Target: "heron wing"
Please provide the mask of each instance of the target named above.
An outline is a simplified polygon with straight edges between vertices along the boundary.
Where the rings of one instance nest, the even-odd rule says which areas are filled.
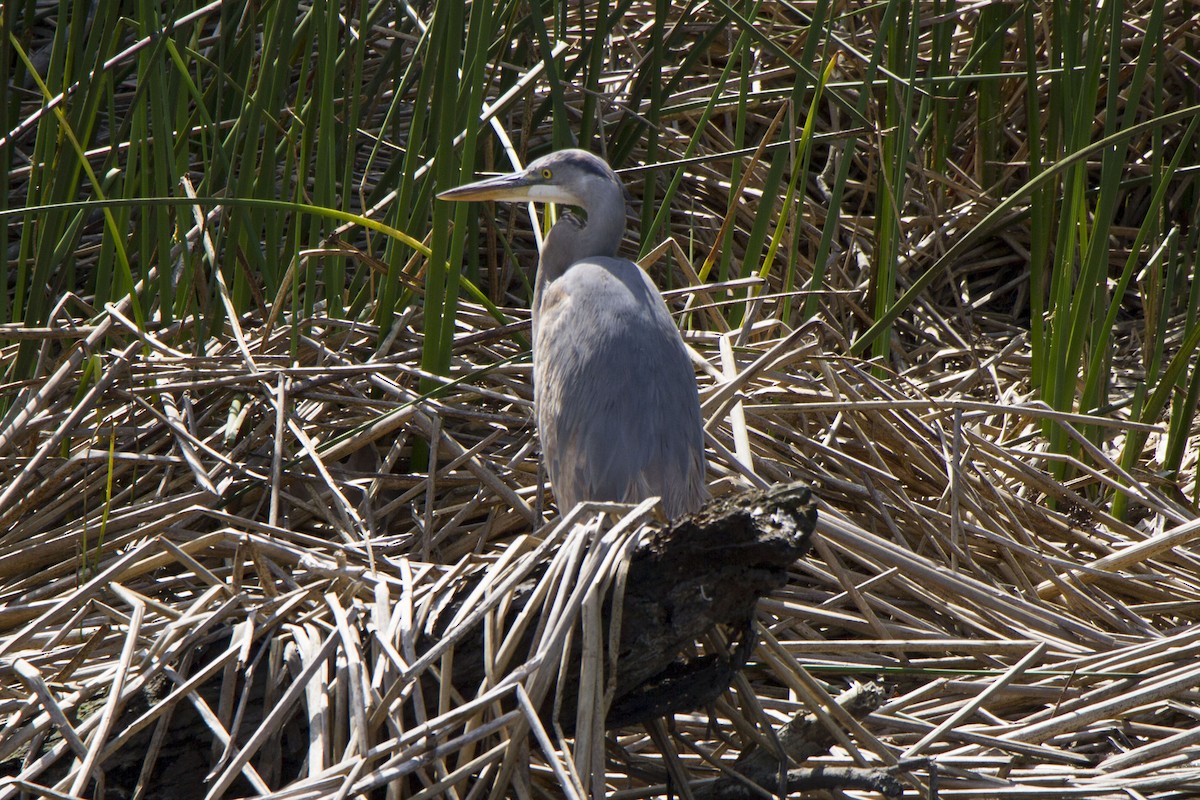
[[[638,501],[654,494],[663,498],[664,511],[671,517],[697,509],[707,496],[704,480],[703,434],[695,377],[684,345],[659,292],[647,275],[632,262],[610,258],[594,258],[576,263],[543,290],[534,348],[534,375],[537,418],[546,468],[563,511],[582,500]]]

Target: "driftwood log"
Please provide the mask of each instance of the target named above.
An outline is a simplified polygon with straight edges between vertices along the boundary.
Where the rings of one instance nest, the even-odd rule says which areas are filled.
[[[807,486],[789,485],[724,499],[648,540],[632,559],[625,596],[616,699],[607,720],[611,727],[706,705],[726,689],[757,643],[752,621],[758,600],[786,584],[789,567],[809,550],[816,519],[816,505]],[[680,651],[720,627],[732,628],[739,645],[728,659],[706,656],[684,663],[677,658]]]
[[[610,729],[705,706],[726,689],[754,647],[753,616],[758,599],[786,584],[788,568],[808,551],[816,519],[816,505],[807,486],[792,484],[720,498],[700,511],[646,537],[631,557],[623,598],[614,700],[604,721]],[[482,635],[478,641],[459,641],[452,681],[465,692],[483,680]],[[681,654],[720,628],[736,645],[727,658],[710,655],[688,658]],[[558,694],[562,701],[558,718],[568,731],[574,715],[573,675],[568,675]],[[536,576],[519,590],[510,614],[517,615],[537,585]],[[437,629],[423,644],[430,647],[445,632]],[[460,592],[464,598],[471,592],[468,584]]]

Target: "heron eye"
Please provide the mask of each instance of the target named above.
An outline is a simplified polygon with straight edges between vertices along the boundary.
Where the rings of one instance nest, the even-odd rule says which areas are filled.
[[[547,180],[551,179],[553,174],[551,169],[547,168],[543,168],[541,171],[541,177]]]

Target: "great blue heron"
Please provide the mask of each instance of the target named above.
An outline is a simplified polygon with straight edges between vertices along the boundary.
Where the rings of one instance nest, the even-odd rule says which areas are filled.
[[[581,149],[555,151],[530,163],[525,170],[476,182],[439,193],[440,199],[462,201],[491,200],[553,202],[582,208],[587,219],[564,212],[545,238],[538,266],[532,308],[535,413],[546,469],[562,513],[586,500],[632,502],[658,495],[668,519],[697,510],[707,497],[703,433],[696,381],[685,346],[657,287],[640,267],[615,255],[625,230],[625,188],[605,161]]]

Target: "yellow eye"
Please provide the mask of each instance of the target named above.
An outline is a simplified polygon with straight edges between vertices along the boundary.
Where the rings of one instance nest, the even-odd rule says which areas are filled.
[[[553,174],[551,168],[543,168],[541,171],[541,177],[546,180],[551,179]]]

